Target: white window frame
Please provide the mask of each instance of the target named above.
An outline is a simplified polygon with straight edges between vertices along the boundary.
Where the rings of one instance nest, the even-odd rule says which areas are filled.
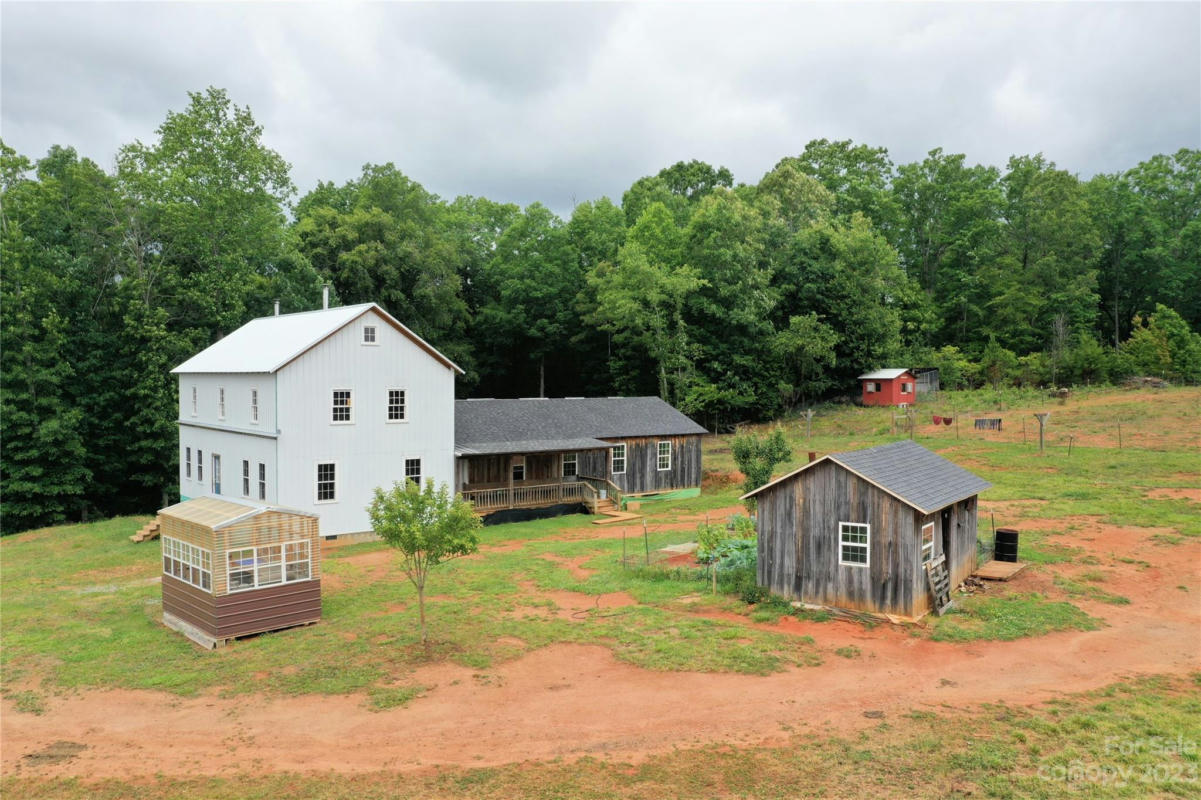
[[[863,567],[870,567],[870,547],[871,543],[870,524],[846,522],[839,521],[838,526],[839,537],[838,542],[839,564],[844,566]],[[848,547],[857,549],[862,548],[864,552],[864,562],[845,560],[846,552],[844,548]],[[848,534],[858,534],[861,528],[864,542],[845,541],[844,537]]]
[[[562,454],[561,469],[562,477],[578,477],[578,453],[573,452]],[[571,467],[570,475],[567,470],[569,463]]]
[[[224,386],[218,386],[218,419],[223,420],[226,418],[226,392]]]
[[[259,391],[257,387],[250,388],[250,423],[254,425],[258,425],[260,420]]]
[[[611,452],[611,475],[625,474],[626,469],[627,449],[627,445],[625,443],[614,445],[610,448]],[[621,465],[621,470],[617,469],[617,464],[620,459]],[[621,456],[616,455],[620,448]]]
[[[361,343],[364,346],[379,346],[378,325],[373,323],[367,323],[362,326]],[[368,339],[368,331],[371,337],[370,342]]]
[[[212,465],[211,486],[214,495],[221,495],[221,485],[222,481],[221,456],[219,453],[211,453]]]
[[[198,416],[198,387],[194,383],[191,387],[191,416],[195,417]]]
[[[921,530],[921,537],[919,540],[919,563],[923,566],[933,561],[935,548],[935,523],[932,521],[922,525]],[[926,532],[928,528],[930,535],[930,539],[928,545],[926,541]]]
[[[330,389],[330,417],[328,418],[331,425],[354,425],[354,390],[350,388],[340,387],[335,387]],[[345,407],[348,411],[348,420],[334,420],[336,410]],[[346,406],[339,406],[335,404],[336,394],[340,392],[347,392]]]
[[[192,477],[192,461],[191,459],[192,449],[190,446],[185,448],[185,478],[190,480]]]
[[[312,580],[312,546],[308,540],[288,540],[277,544],[264,545],[230,549],[227,553],[227,590],[230,594]],[[230,577],[235,572],[250,572],[252,584],[235,588]],[[276,566],[279,568],[279,580],[265,583],[260,580],[261,572]],[[304,577],[289,578],[289,567],[305,563]],[[233,559],[235,554],[242,563],[249,558],[251,564],[239,563],[238,569],[234,569]],[[272,550],[278,550],[278,560],[271,558],[276,555]],[[250,552],[249,556],[241,555]]]
[[[197,448],[197,476],[196,478],[197,482],[203,485],[204,481],[203,474],[203,451]]]
[[[169,576],[207,592],[212,592],[212,552],[186,542],[170,537],[161,537],[163,574]]]
[[[242,459],[242,496],[248,498],[250,497],[251,478],[250,475],[250,460]]]
[[[406,458],[403,465],[404,473],[404,477],[406,481],[414,481],[419,487],[423,478],[422,471],[422,458]],[[415,463],[417,471],[415,475],[410,474],[410,468]]]
[[[403,387],[387,387],[386,392],[385,415],[387,424],[400,424],[409,422],[408,407],[408,400],[407,389]],[[391,399],[392,392],[401,392],[401,401],[400,405],[401,415],[399,419],[391,419],[392,404]]]
[[[901,382],[901,394],[912,394],[912,382]]]
[[[657,442],[657,471],[670,471],[672,468],[672,444],[670,440]],[[666,466],[664,466],[664,445],[667,445],[666,460]]]
[[[262,462],[258,462],[258,500],[266,500],[267,492],[266,464]]]
[[[335,461],[320,461],[314,462],[315,466],[314,471],[314,504],[328,504],[337,503],[339,495],[338,487],[339,469],[339,462]],[[327,465],[332,465],[334,469],[333,482],[333,498],[329,499],[320,499],[320,486],[322,482],[320,479],[320,468]]]
[[[519,456],[513,456],[510,463],[510,477],[512,481],[524,481],[526,472],[526,462],[524,454]],[[515,473],[519,468],[521,472],[520,479]]]
[[[875,393],[876,389],[875,388],[875,381],[866,381],[866,393]]]

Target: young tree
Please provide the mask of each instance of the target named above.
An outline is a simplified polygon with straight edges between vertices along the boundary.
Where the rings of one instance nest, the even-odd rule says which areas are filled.
[[[374,498],[367,509],[374,531],[387,543],[402,553],[402,568],[418,592],[422,644],[429,648],[424,605],[425,587],[430,569],[447,561],[476,552],[479,544],[478,531],[482,526],[470,503],[452,495],[445,483],[436,489],[431,478],[423,487],[411,481],[397,482],[388,491],[378,486],[374,491]]]
[[[781,430],[776,430],[769,436],[761,438],[753,434],[744,434],[736,436],[732,442],[732,453],[736,463],[745,476],[743,487],[744,492],[749,492],[768,482],[776,465],[788,460],[792,455]],[[755,505],[754,497],[745,501],[748,510],[754,510]]]

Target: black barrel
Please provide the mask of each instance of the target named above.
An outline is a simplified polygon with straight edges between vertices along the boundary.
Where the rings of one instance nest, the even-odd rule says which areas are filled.
[[[1018,552],[1019,530],[1007,528],[1000,528],[995,531],[994,560],[1014,563],[1018,561]]]

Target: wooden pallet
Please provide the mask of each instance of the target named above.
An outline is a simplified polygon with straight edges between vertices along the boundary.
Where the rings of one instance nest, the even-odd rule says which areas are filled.
[[[625,522],[641,518],[641,515],[614,509],[612,510],[598,510],[598,513],[604,516],[604,519],[593,520],[591,524],[598,525],[607,525]]]
[[[950,581],[946,563],[945,556],[939,556],[926,565],[927,582],[934,599],[933,609],[938,616],[942,616],[952,603],[950,596]]]
[[[1023,562],[1009,562],[992,560],[984,564],[973,575],[981,579],[999,581],[1007,581],[1011,579],[1027,567],[1029,563]]]
[[[144,526],[136,533],[129,537],[131,542],[140,543],[158,538],[160,534],[160,523],[157,517],[154,520]]]

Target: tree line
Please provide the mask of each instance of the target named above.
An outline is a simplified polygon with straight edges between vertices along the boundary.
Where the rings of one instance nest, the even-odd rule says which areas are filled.
[[[4,272],[0,295],[0,414],[4,423],[0,523],[5,533],[61,520],[151,510],[176,493],[177,397],[170,368],[280,301],[284,312],[316,308],[325,282],[341,304],[375,301],[464,367],[460,396],[658,394],[711,427],[776,416],[820,399],[853,393],[858,372],[892,365],[941,367],[944,386],[1011,382],[1064,385],[1143,373],[1196,382],[1201,371],[1201,151],[1185,149],[1084,181],[1040,155],[1013,156],[1003,170],[935,149],[919,162],[895,165],[884,147],[820,139],[781,161],[755,184],[737,183],[727,168],[683,160],[634,182],[618,201],[605,197],[580,203],[565,220],[537,202],[525,208],[473,196],[440,199],[391,164],[370,164],[346,183],[325,182],[299,197],[284,157],[267,147],[250,110],[211,87],[165,118],[153,141],[122,146],[110,171],[60,145],[35,162],[0,143],[0,237]]]

